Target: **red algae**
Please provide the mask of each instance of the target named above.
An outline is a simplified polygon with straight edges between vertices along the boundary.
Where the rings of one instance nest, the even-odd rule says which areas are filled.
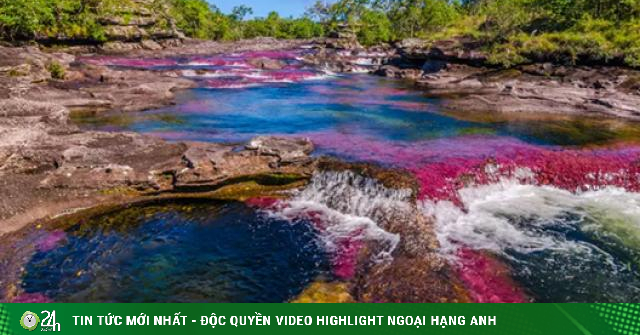
[[[486,253],[464,248],[458,251],[459,263],[456,270],[459,277],[465,285],[474,302],[481,303],[524,303],[528,301],[524,293],[510,277],[510,269],[502,263]]]
[[[405,142],[379,141],[360,135],[348,135],[336,133],[306,133],[321,148],[351,158],[364,161],[371,161],[406,169],[414,173],[421,185],[420,198],[436,201],[441,200],[457,201],[457,190],[470,185],[479,185],[497,182],[502,178],[515,178],[524,183],[531,183],[537,185],[550,185],[570,191],[583,191],[597,189],[608,186],[620,187],[633,192],[640,192],[640,146],[621,146],[604,149],[563,149],[552,147],[542,147],[531,145],[512,139],[499,137],[471,136],[409,143]]]
[[[56,248],[60,242],[66,239],[66,233],[60,229],[55,231],[51,232],[39,239],[36,243],[38,251],[42,252],[46,252],[52,250]]]
[[[632,192],[640,192],[640,148],[623,148],[617,150],[613,149],[595,150],[550,150],[540,149],[520,150],[511,155],[500,154],[484,159],[459,159],[429,164],[411,169],[419,180],[422,187],[420,195],[422,199],[457,201],[457,190],[471,184],[479,185],[497,182],[501,178],[514,178],[523,183],[538,185],[549,185],[574,192],[600,189],[609,186],[619,187]]]
[[[359,252],[363,247],[363,243],[361,239],[358,239],[358,235],[362,232],[354,232],[349,237],[340,239],[337,243],[337,251],[333,261],[333,271],[336,276],[341,279],[349,279],[354,277],[356,273]]]
[[[246,202],[244,203],[251,207],[262,209],[271,209],[276,208],[279,203],[280,203],[280,199],[269,197],[253,197],[255,198],[250,198],[244,201]]]

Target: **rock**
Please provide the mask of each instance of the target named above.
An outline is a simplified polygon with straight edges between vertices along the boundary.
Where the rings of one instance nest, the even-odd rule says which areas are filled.
[[[315,282],[303,291],[298,297],[291,301],[291,303],[353,303],[355,302],[349,292],[348,286],[344,283],[333,283]]]
[[[22,76],[27,76],[31,71],[31,65],[29,64],[21,64],[16,66],[12,66],[0,67],[0,74],[7,76],[15,76],[13,77]]]
[[[416,80],[422,77],[422,69],[407,68],[409,69],[402,69],[392,65],[382,65],[375,73],[375,74],[386,77],[401,79],[409,79]]]
[[[150,35],[145,29],[135,26],[130,26],[109,26],[105,28],[105,33],[106,37],[110,40],[121,41],[137,41],[143,38],[149,37]]]
[[[112,42],[107,42],[103,44],[102,44],[100,48],[105,51],[132,51],[138,49],[142,48],[141,47],[140,43],[133,43],[118,41],[110,41]]]
[[[144,40],[141,42],[141,46],[145,49],[150,50],[159,50],[163,49],[163,46],[156,42],[152,40]]]
[[[340,172],[345,171],[351,171],[358,175],[366,178],[373,179],[380,183],[385,187],[389,189],[400,190],[411,190],[411,197],[416,197],[419,190],[419,186],[413,175],[409,173],[395,169],[389,169],[380,167],[374,164],[362,163],[355,163],[343,162],[339,160],[327,157],[319,159],[316,170],[325,172],[330,171]]]
[[[485,64],[487,58],[485,54],[478,49],[479,42],[471,39],[461,38],[442,40],[427,43],[418,39],[408,39],[396,44],[396,46],[405,59],[413,61],[419,60],[423,62],[431,60],[436,60],[474,65],[480,66]]]
[[[209,143],[168,143],[156,138],[133,133],[117,133],[82,131],[67,122],[69,111],[61,105],[20,99],[0,100],[0,193],[13,196],[0,198],[0,234],[10,227],[6,221],[26,223],[34,219],[34,215],[40,216],[53,214],[68,202],[81,202],[100,199],[106,191],[114,189],[126,189],[132,192],[202,191],[213,190],[238,180],[245,180],[267,176],[289,182],[310,176],[315,167],[310,156],[313,146],[308,140],[264,137],[254,139],[245,150],[237,150],[233,146]],[[117,192],[110,197],[127,196]]]
[[[148,16],[147,17],[143,16],[126,19],[120,16],[105,16],[107,17],[102,17],[98,20],[101,24],[105,25],[120,26],[140,26],[144,27],[151,26],[155,25],[157,22],[157,18]]]
[[[552,76],[556,73],[554,73],[554,68],[553,64],[549,63],[543,63],[541,64],[532,64],[521,66],[520,68],[523,72],[535,75],[544,76]]]
[[[605,115],[640,120],[640,96],[624,89],[618,89],[617,83],[624,83],[627,77],[636,75],[634,70],[624,70],[571,68],[542,65],[534,67],[530,66],[521,68],[524,73],[514,69],[498,71],[468,66],[449,67],[436,73],[427,75],[418,81],[417,85],[433,95],[449,96],[454,95],[455,99],[445,99],[446,108],[482,112],[486,111],[540,113],[575,115]]]
[[[367,278],[363,276],[355,286],[363,287],[356,299],[361,302],[372,303],[382,302],[387,303],[466,303],[471,302],[470,296],[443,259],[434,253],[428,253],[418,257],[396,256],[391,264],[381,264],[373,266],[367,273]]]
[[[263,69],[266,70],[279,70],[283,68],[286,64],[283,62],[277,59],[268,58],[264,57],[259,57],[261,58],[257,58],[249,59],[247,62],[253,66],[257,68]]]
[[[399,49],[415,49],[422,48],[427,45],[427,42],[421,39],[417,38],[407,38],[395,43],[394,46]]]
[[[290,164],[294,163],[307,162],[310,160],[309,155],[314,149],[312,142],[308,139],[297,138],[297,139],[286,138],[267,136],[261,136],[253,139],[246,145],[246,149],[254,151],[259,155],[276,156],[281,164]]]

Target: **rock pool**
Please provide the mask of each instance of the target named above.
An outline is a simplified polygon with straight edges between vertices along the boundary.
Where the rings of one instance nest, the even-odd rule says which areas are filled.
[[[313,226],[304,222],[291,222],[267,217],[239,202],[194,201],[172,202],[132,207],[80,220],[61,230],[37,234],[36,251],[27,263],[22,280],[25,296],[60,302],[285,302],[295,297],[311,282],[323,277],[332,279],[328,257],[317,240]]]

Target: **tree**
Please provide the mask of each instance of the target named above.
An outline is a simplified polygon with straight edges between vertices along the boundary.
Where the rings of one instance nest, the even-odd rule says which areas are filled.
[[[0,0],[0,31],[4,38],[11,40],[29,38],[33,38],[45,27],[52,24],[54,20],[53,10],[46,0],[31,0],[27,1],[19,0]]]
[[[231,18],[236,21],[243,21],[247,15],[253,15],[253,9],[249,7],[244,5],[239,5],[241,6],[237,6],[232,9],[232,13],[230,15]]]
[[[171,13],[175,20],[178,27],[185,32],[187,36],[204,39],[225,39],[229,37],[230,30],[229,18],[221,13],[215,6],[211,6],[204,0],[172,0],[172,8]]]
[[[380,11],[367,9],[359,14],[359,22],[360,26],[358,30],[358,38],[361,43],[365,45],[373,45],[390,41],[393,37],[391,26],[391,23],[385,13]]]

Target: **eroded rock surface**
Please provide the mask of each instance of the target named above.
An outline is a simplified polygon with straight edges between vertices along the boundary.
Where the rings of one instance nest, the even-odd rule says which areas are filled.
[[[0,47],[0,99],[19,98],[36,101],[44,101],[74,110],[119,110],[124,112],[137,111],[166,105],[173,101],[175,91],[195,86],[192,81],[181,77],[170,71],[162,71],[118,70],[103,66],[85,64],[78,61],[76,56],[64,53],[46,53],[35,47],[15,48]],[[61,68],[60,78],[53,78],[52,65]]]
[[[12,230],[27,222],[43,216],[56,214],[67,207],[90,206],[114,193],[121,196],[123,192],[163,192],[194,188],[213,189],[235,179],[265,174],[291,174],[307,176],[313,172],[313,160],[308,156],[313,147],[308,140],[264,137],[256,140],[245,149],[237,150],[232,146],[201,143],[170,143],[155,138],[133,133],[117,133],[82,131],[68,123],[68,108],[52,103],[13,98],[0,101],[0,195],[0,233]]]
[[[640,120],[640,89],[633,85],[634,78],[638,78],[639,72],[625,69],[595,68],[570,68],[555,66],[548,64],[533,68],[529,66],[507,70],[476,68],[460,65],[449,66],[438,72],[426,75],[417,81],[417,85],[433,95],[446,97],[455,95],[455,99],[445,99],[449,108],[468,111],[484,112],[488,111],[507,112],[571,114],[578,115],[606,115],[636,120]]]

